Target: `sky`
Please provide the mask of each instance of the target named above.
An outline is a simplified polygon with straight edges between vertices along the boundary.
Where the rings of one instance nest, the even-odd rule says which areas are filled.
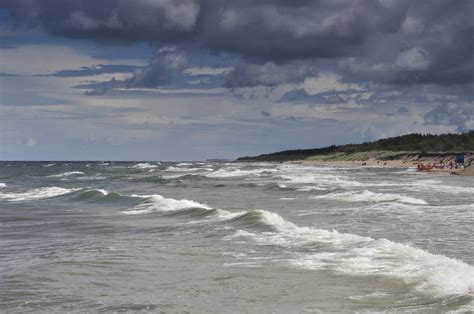
[[[407,1],[403,0],[228,0],[0,0],[0,160],[180,160],[227,159],[288,149],[321,147],[335,144],[354,143],[410,133],[460,133],[474,128],[474,1],[466,0]]]

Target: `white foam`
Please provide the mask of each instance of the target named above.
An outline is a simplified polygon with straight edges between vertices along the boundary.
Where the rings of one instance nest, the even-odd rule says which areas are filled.
[[[328,189],[323,187],[317,186],[304,186],[302,187],[297,189],[297,191],[307,192],[308,191],[324,191]]]
[[[53,163],[49,163],[51,164],[47,164],[42,167],[50,167],[56,165]]]
[[[13,193],[0,193],[0,198],[5,199],[9,201],[24,201],[31,200],[44,199],[70,193],[81,189],[79,188],[73,189],[69,189],[58,187],[44,187],[31,190],[25,192]]]
[[[325,268],[352,275],[377,275],[398,278],[409,284],[414,285],[418,291],[439,295],[462,295],[472,293],[474,288],[474,268],[459,260],[440,255],[436,255],[417,248],[384,239],[374,240],[372,239],[361,246],[342,251],[328,253],[320,253],[307,255],[295,260],[293,264],[304,268],[315,269]]]
[[[191,163],[181,162],[183,163],[179,163],[176,165],[180,167],[185,166],[192,166],[192,164]]]
[[[78,171],[67,171],[69,172],[64,172],[59,174],[47,176],[50,177],[63,177],[79,175],[84,175],[84,172]]]
[[[256,210],[255,212],[259,213],[263,223],[274,227],[279,232],[273,232],[251,233],[254,238],[262,242],[265,242],[269,244],[278,244],[282,245],[303,244],[316,241],[324,243],[330,243],[334,245],[342,243],[349,244],[347,243],[356,244],[360,242],[369,240],[370,238],[349,234],[340,233],[334,230],[330,231],[322,229],[317,229],[309,227],[299,227],[292,223],[285,220],[284,218],[277,214],[263,210]],[[246,233],[239,232],[237,234],[244,234]]]
[[[0,181],[0,188],[2,188],[7,187],[6,183],[1,183]]]
[[[157,165],[156,165],[148,163],[139,163],[133,166],[131,166],[131,168],[136,169],[149,169],[156,168],[159,166]]]
[[[291,183],[296,184],[315,184],[319,186],[327,186],[352,187],[356,187],[364,185],[357,181],[353,181],[348,178],[344,176],[338,175],[334,175],[327,173],[302,173],[299,172],[295,173],[281,175],[281,177]]]
[[[321,252],[314,254],[299,253],[298,257],[290,261],[292,265],[309,269],[326,269],[352,275],[370,275],[385,276],[399,279],[413,286],[420,292],[443,296],[472,294],[474,290],[474,267],[459,260],[440,255],[433,254],[418,248],[384,239],[376,240],[372,238],[357,235],[307,227],[299,227],[292,223],[285,220],[277,214],[265,211],[258,211],[261,215],[262,221],[275,227],[278,232],[262,232],[258,233],[239,230],[232,235],[225,237],[224,240],[233,240],[244,237],[250,238],[260,243],[284,246],[290,248],[298,246],[317,244]]]
[[[125,211],[121,213],[126,214],[133,215],[142,214],[146,214],[154,212],[158,212],[175,211],[190,208],[201,208],[210,210],[211,208],[205,204],[203,204],[190,200],[182,199],[178,200],[171,198],[166,198],[162,196],[157,194],[151,195],[131,195],[134,197],[140,197],[146,200],[136,206],[131,210]]]
[[[154,212],[154,211],[155,210],[146,208],[144,209],[134,209],[126,211],[123,211],[122,214],[131,215],[137,215],[148,214]]]
[[[349,202],[398,202],[412,204],[422,205],[426,205],[428,203],[424,200],[403,195],[386,193],[377,193],[366,190],[361,191],[353,191],[337,193],[332,193],[321,195],[311,197],[317,199],[331,199]]]
[[[170,166],[169,167],[165,169],[165,171],[178,172],[190,172],[201,171],[204,169],[202,168],[196,168],[190,167],[192,168],[186,167],[188,168],[183,168]]]
[[[208,174],[206,174],[207,177],[216,178],[238,177],[255,175],[258,176],[265,172],[273,172],[276,170],[272,169],[263,169],[245,170],[235,169],[223,168]]]
[[[250,232],[243,230],[237,230],[236,232],[230,235],[223,237],[222,239],[226,241],[234,240],[241,237],[245,237],[258,238],[258,234]]]
[[[432,180],[425,180],[417,182],[416,182],[410,185],[416,187],[417,189],[421,189],[427,191],[435,191],[438,193],[443,193],[450,194],[454,193],[458,194],[467,193],[474,193],[474,187],[464,187],[460,186],[442,185],[436,183],[440,181],[435,180],[431,181]]]
[[[205,219],[195,220],[190,221],[186,224],[193,224],[211,222],[229,220],[242,215],[246,213],[246,211],[234,212],[230,212],[225,210],[219,209],[217,209],[215,214],[211,217]]]

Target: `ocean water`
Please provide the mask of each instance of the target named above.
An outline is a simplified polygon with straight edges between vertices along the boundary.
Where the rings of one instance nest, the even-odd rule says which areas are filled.
[[[372,312],[441,312],[468,313],[474,311],[474,179],[466,177],[418,173],[409,169],[304,166],[295,164],[186,162],[178,163],[150,162],[0,162],[0,310],[8,312],[121,311],[166,312]]]

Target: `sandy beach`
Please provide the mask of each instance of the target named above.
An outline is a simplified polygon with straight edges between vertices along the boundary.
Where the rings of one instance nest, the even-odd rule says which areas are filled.
[[[326,166],[330,165],[339,166],[350,166],[373,167],[402,168],[406,169],[411,168],[416,169],[418,164],[418,163],[429,164],[444,162],[445,164],[449,164],[450,160],[444,159],[422,159],[422,160],[413,158],[389,160],[379,160],[372,158],[365,160],[355,160],[351,161],[345,160],[312,160],[290,161],[285,163],[288,163],[321,166]],[[474,176],[474,166],[466,166],[466,168],[456,169],[435,170],[429,172],[436,173],[440,173],[453,174],[467,176]]]

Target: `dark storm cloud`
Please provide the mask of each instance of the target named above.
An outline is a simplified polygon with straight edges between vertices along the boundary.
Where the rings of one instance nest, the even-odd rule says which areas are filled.
[[[128,81],[126,80],[118,80],[114,78],[110,79],[112,80],[93,83],[88,83],[75,86],[74,87],[74,88],[83,89],[87,89],[86,93],[84,94],[92,96],[103,95],[104,95],[110,90],[117,88],[127,88],[128,86]]]
[[[193,0],[102,0],[98,1],[82,0],[6,0],[0,5],[10,11],[13,19],[20,26],[30,28],[40,27],[50,34],[69,38],[90,39],[107,43],[129,43],[141,41],[155,42],[161,40],[173,40],[193,32],[200,9],[199,3]]]
[[[247,63],[238,65],[230,74],[224,86],[233,88],[238,87],[248,87],[260,85],[263,86],[270,86],[270,87],[285,83],[298,83],[304,80],[308,76],[316,74],[316,71],[310,67],[302,63],[294,64],[295,63],[277,64],[273,62],[267,62],[263,64],[259,64]]]
[[[62,70],[46,76],[63,77],[79,77],[97,75],[101,74],[114,73],[131,73],[140,67],[135,66],[125,65],[115,65],[109,64],[111,65],[99,65],[91,67],[82,67],[79,69]]]
[[[105,94],[110,90],[116,88],[133,88],[137,87],[152,88],[183,80],[183,70],[188,63],[188,58],[184,53],[173,46],[169,46],[157,50],[147,66],[143,67],[119,65],[103,65],[95,67],[86,67],[79,70],[65,70],[57,72],[53,76],[65,77],[72,76],[86,76],[105,73],[132,73],[132,77],[124,80],[118,80],[114,78],[109,81],[95,82],[78,85],[74,88],[85,89],[91,89],[85,94],[90,95],[101,95]]]
[[[355,95],[356,97],[364,91],[350,89],[342,91],[330,91],[322,92],[315,94],[308,94],[305,89],[296,89],[285,93],[279,100],[281,102],[302,103],[311,104],[339,104],[345,102],[344,98],[340,95]]]
[[[12,19],[17,26],[42,28],[51,35],[73,38],[89,39],[105,43],[119,43],[148,42],[157,46],[172,43],[185,48],[200,46],[211,51],[237,54],[248,64],[236,69],[228,81],[228,86],[275,85],[280,81],[265,77],[251,81],[257,64],[265,70],[265,66],[271,62],[282,65],[304,60],[334,60],[345,72],[347,80],[366,80],[389,84],[405,85],[434,83],[444,85],[462,84],[474,81],[474,0],[437,0],[427,1],[387,0],[322,0],[318,1],[264,0],[260,1],[242,0],[229,1],[221,0],[104,0],[100,1],[78,0],[7,0],[0,5],[11,12]],[[139,81],[145,86],[160,83],[160,72],[155,72],[151,68]],[[295,80],[294,75],[282,79]],[[158,79],[151,78],[156,74]]]
[[[151,88],[168,84],[177,76],[180,76],[185,67],[188,63],[188,59],[185,53],[176,49],[175,47],[166,47],[158,50],[155,54],[147,67],[137,70],[128,82],[129,87],[140,87]]]

